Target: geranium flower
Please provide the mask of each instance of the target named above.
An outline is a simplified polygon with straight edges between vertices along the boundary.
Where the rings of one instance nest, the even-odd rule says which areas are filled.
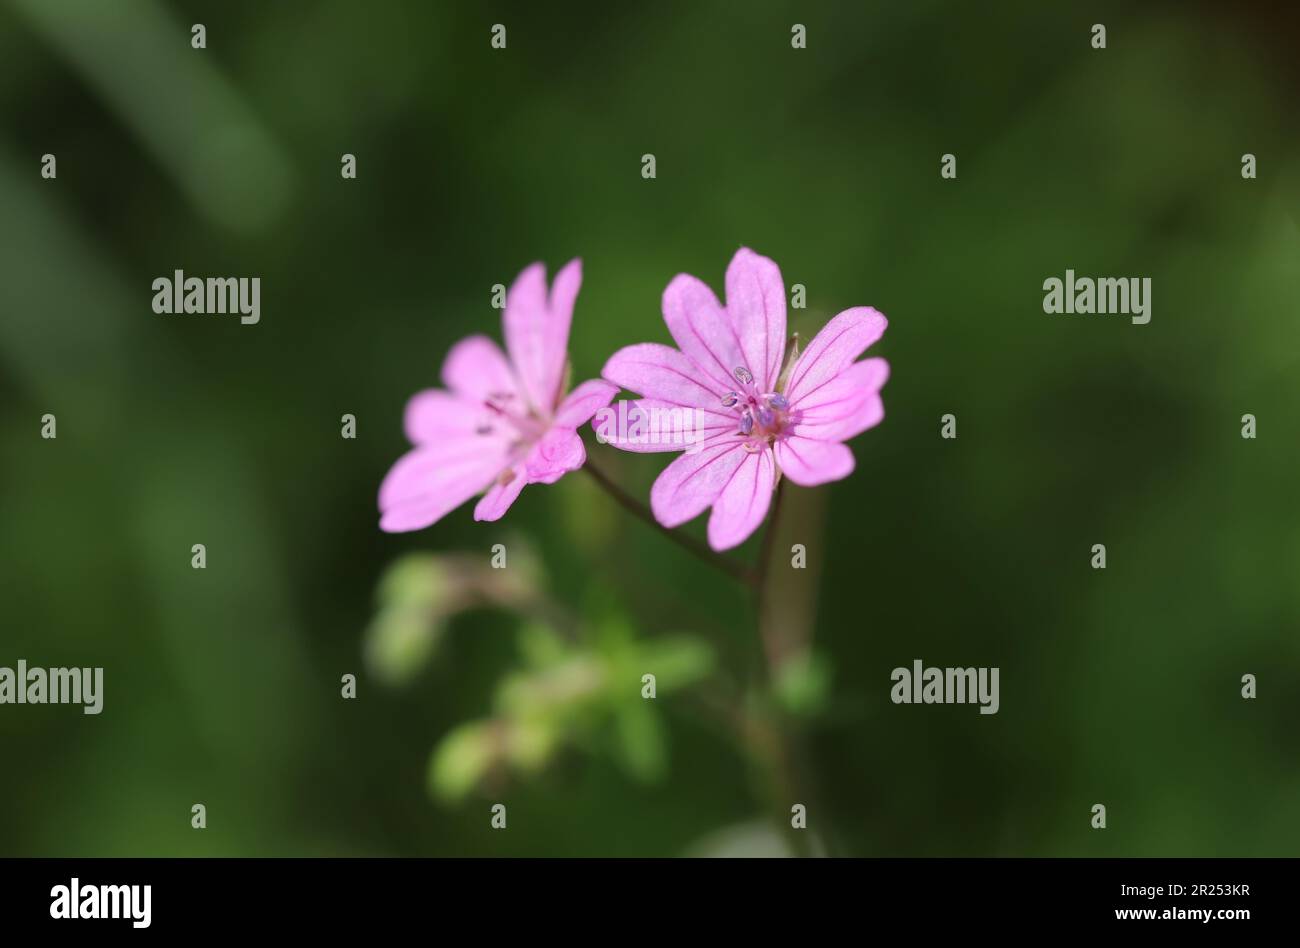
[[[490,338],[478,334],[458,342],[449,352],[441,369],[445,389],[429,389],[416,394],[407,403],[403,427],[414,447],[391,467],[379,490],[380,529],[395,533],[428,527],[478,493],[484,493],[474,510],[475,521],[499,520],[528,483],[552,483],[584,464],[587,454],[576,429],[609,403],[618,387],[598,379],[588,380],[564,396],[568,338],[574,304],[581,285],[581,261],[574,259],[558,273],[548,295],[544,265],[537,263],[522,271],[508,292],[503,322],[508,358]]]
[[[602,413],[595,424],[599,439],[630,451],[683,450],[680,439],[648,439],[610,428],[611,417],[628,418],[644,432],[649,417],[690,410],[699,439],[661,473],[651,489],[651,508],[660,525],[673,529],[712,507],[707,530],[709,545],[716,551],[732,548],[747,539],[765,518],[779,474],[804,487],[842,479],[854,470],[854,455],[843,442],[879,423],[885,414],[879,392],[889,376],[888,364],[879,357],[854,362],[886,330],[887,318],[871,307],[850,308],[831,319],[801,354],[794,351],[785,367],[786,297],[780,270],[773,261],[744,247],[734,255],[725,276],[726,307],[702,281],[682,273],[663,292],[663,319],[678,348],[652,343],[629,346],[612,355],[601,373],[606,380],[645,397]]]

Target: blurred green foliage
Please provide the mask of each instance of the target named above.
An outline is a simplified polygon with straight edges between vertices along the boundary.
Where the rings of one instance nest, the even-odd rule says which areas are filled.
[[[500,566],[466,555],[409,554],[391,565],[378,582],[378,609],[366,635],[367,666],[376,679],[399,685],[409,683],[433,657],[451,618],[477,607],[496,607],[513,615],[520,624],[516,640],[524,669],[506,672],[494,688],[494,717],[460,724],[443,736],[430,763],[429,784],[434,795],[453,802],[512,769],[526,775],[542,769],[563,746],[574,744],[598,751],[605,744],[631,777],[644,781],[661,780],[666,768],[666,740],[658,714],[647,703],[703,680],[714,663],[710,647],[690,637],[638,638],[617,613],[598,619],[594,629],[578,626],[564,608],[548,600],[541,565],[524,539],[516,538],[504,547]],[[541,619],[541,615],[566,625],[567,636]],[[599,742],[603,729],[612,731],[613,741]],[[502,790],[499,778],[492,789]]]
[[[713,661],[708,647],[690,637],[663,637],[641,642],[615,621],[599,633],[591,646],[569,646],[553,630],[538,624],[525,625],[520,632],[520,651],[526,660],[527,670],[508,672],[496,686],[494,718],[462,724],[443,737],[430,763],[430,785],[436,795],[453,801],[478,788],[498,765],[528,774],[542,769],[563,746],[571,744],[596,752],[606,749],[631,778],[651,783],[662,779],[669,763],[661,716],[652,703],[706,677]],[[646,680],[646,669],[655,669],[653,682]]]

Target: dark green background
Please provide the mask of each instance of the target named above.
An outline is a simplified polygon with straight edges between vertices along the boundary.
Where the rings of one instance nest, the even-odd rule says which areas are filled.
[[[435,662],[403,689],[368,679],[361,655],[377,577],[405,550],[486,551],[513,529],[536,544],[557,601],[620,611],[640,634],[730,634],[727,656],[757,652],[747,599],[601,497],[582,474],[526,491],[501,525],[474,524],[468,506],[424,533],[392,537],[377,530],[376,487],[401,451],[404,400],[435,381],[446,348],[471,331],[500,336],[488,289],[534,261],[585,260],[571,343],[576,380],[593,376],[619,345],[667,338],[657,300],[674,273],[691,272],[717,288],[738,245],[772,256],[809,297],[791,328],[810,334],[843,307],[873,304],[890,317],[885,423],[854,441],[857,473],[817,492],[791,488],[787,526],[809,546],[815,643],[834,672],[830,706],[808,729],[807,779],[820,795],[809,821],[833,851],[862,855],[1295,855],[1300,841],[1300,536],[1295,467],[1300,410],[1296,28],[1269,5],[652,3],[648,4],[192,3],[8,0],[0,13],[0,665],[104,665],[106,710],[0,706],[0,853],[7,855],[302,854],[680,854],[717,831],[764,817],[741,752],[683,703],[660,699],[672,742],[668,777],[649,787],[629,780],[607,754],[576,750],[496,796],[442,807],[425,790],[428,753],[450,726],[489,713],[493,684],[516,664],[513,617],[488,610],[458,617]],[[262,323],[152,314],[150,281],[179,267],[194,275],[262,277]],[[888,672],[912,662],[1001,667],[1001,711],[891,705]],[[1153,279],[1153,321],[1044,315],[1041,285],[1064,272]],[[641,496],[667,458],[591,452]],[[510,830],[492,833],[486,808],[497,797],[510,803]],[[342,673],[361,675],[359,700],[339,699]],[[358,440],[339,439],[341,413],[358,415]],[[190,830],[191,803],[208,805],[209,829]],[[58,415],[58,440],[40,440],[42,413]],[[939,439],[942,413],[957,414],[958,440]],[[1107,571],[1089,569],[1090,546],[1108,546]],[[208,49],[189,48],[192,22],[207,25]],[[189,568],[194,542],[208,545],[207,571]],[[1110,809],[1105,832],[1088,828],[1095,802]],[[942,153],[958,156],[958,179],[939,178]],[[358,156],[357,180],[340,179],[342,153]],[[1239,437],[1244,412],[1258,416],[1258,440]],[[58,179],[39,177],[43,153],[57,154]],[[1244,152],[1258,156],[1258,180],[1240,178]],[[1246,672],[1259,676],[1258,700],[1239,697]],[[807,24],[808,49],[790,49],[794,22]],[[1094,22],[1107,24],[1108,49],[1089,47]],[[495,22],[508,26],[508,49],[489,48]],[[641,179],[642,154],[657,155],[658,179]]]

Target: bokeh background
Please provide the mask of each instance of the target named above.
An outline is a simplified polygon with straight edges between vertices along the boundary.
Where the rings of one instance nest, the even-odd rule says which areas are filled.
[[[586,264],[570,345],[576,379],[591,377],[619,345],[667,338],[657,300],[673,274],[690,271],[720,290],[727,261],[741,244],[773,257],[809,297],[791,327],[809,335],[843,307],[872,304],[890,316],[885,423],[855,441],[856,474],[820,491],[789,491],[780,540],[808,545],[809,571],[773,570],[782,616],[816,651],[786,703],[819,847],[851,855],[1294,855],[1300,847],[1300,508],[1295,487],[1300,400],[1296,17],[1269,4],[651,3],[511,4],[6,1],[0,19],[0,664],[104,666],[105,709],[0,706],[0,853],[7,855],[637,855],[779,851],[752,760],[710,709],[749,687],[760,652],[747,596],[620,511],[582,474],[527,491],[502,523],[474,524],[468,506],[424,533],[389,537],[377,530],[376,487],[403,450],[402,409],[462,335],[500,332],[489,291],[535,260]],[[713,662],[685,655],[697,683],[657,699],[649,716],[598,700],[541,727],[529,762],[447,795],[429,772],[435,749],[463,735],[443,788],[478,767],[465,726],[511,706],[568,622],[589,654],[707,642]],[[495,542],[520,555],[505,572],[528,590],[435,622],[375,631],[384,578],[436,556],[485,565]],[[890,670],[913,661],[1001,667],[1001,712],[890,704]],[[193,275],[262,277],[262,322],[152,314],[150,281],[180,268]],[[1042,282],[1065,272],[1153,279],[1153,321],[1043,315]],[[594,460],[643,497],[665,459],[590,446]],[[491,803],[509,804],[509,830],[489,829]],[[39,438],[43,413],[57,414],[58,440]],[[945,412],[958,416],[958,440],[938,437]],[[190,24],[206,24],[207,50],[190,48]],[[58,179],[40,178],[41,154],[57,155]],[[358,179],[340,178],[341,154],[357,155]],[[190,569],[190,546],[207,545],[207,570]],[[1241,699],[1242,674],[1258,675],[1259,698]],[[357,440],[340,438],[342,413],[357,415]],[[190,829],[193,803],[207,805],[208,829]],[[957,180],[939,178],[945,152],[958,156]],[[1096,542],[1109,548],[1104,573],[1088,566]],[[1088,825],[1096,802],[1109,807],[1104,833]],[[1091,24],[1106,24],[1108,49],[1090,47]],[[357,700],[339,697],[345,673],[358,675]],[[793,23],[807,25],[808,49],[791,49]],[[1245,412],[1258,416],[1258,439],[1239,436]],[[492,24],[506,24],[507,49],[489,47]],[[1258,156],[1258,179],[1240,177],[1245,152]],[[656,155],[658,178],[641,178],[642,154]]]

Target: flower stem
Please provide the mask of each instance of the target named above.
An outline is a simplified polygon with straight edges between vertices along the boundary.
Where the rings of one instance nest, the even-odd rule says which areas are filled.
[[[794,854],[803,857],[813,855],[811,842],[805,831],[790,826],[788,809],[792,802],[805,802],[793,736],[785,733],[781,714],[770,705],[771,695],[785,658],[779,632],[769,618],[768,585],[767,578],[775,541],[784,488],[784,479],[778,482],[754,567],[748,567],[720,554],[679,531],[670,530],[658,522],[647,506],[630,495],[587,458],[584,469],[620,506],[702,561],[722,571],[747,587],[753,596],[756,623],[765,654],[765,675],[767,699],[746,710],[743,704],[730,710],[724,707],[725,719],[733,727],[764,777],[773,814]]]
[[[806,830],[794,829],[790,823],[790,805],[797,802],[811,807],[805,784],[801,777],[797,736],[789,730],[783,714],[770,703],[785,661],[789,658],[782,634],[771,614],[769,573],[777,535],[785,482],[783,477],[777,483],[754,571],[753,595],[756,625],[766,661],[766,689],[768,698],[754,726],[761,733],[767,731],[767,738],[754,742],[753,747],[766,771],[777,823],[795,855],[799,857],[813,856],[813,847]]]
[[[755,619],[763,645],[769,671],[769,678],[775,678],[783,657],[779,646],[777,631],[768,620],[768,584],[767,579],[784,489],[785,481],[782,477],[776,487],[769,516],[765,527],[755,568],[753,586]]]
[[[756,575],[755,571],[731,559],[716,552],[686,534],[666,528],[657,521],[650,509],[630,495],[594,465],[589,457],[583,468],[620,506],[702,561],[720,570],[745,585],[754,587]]]

